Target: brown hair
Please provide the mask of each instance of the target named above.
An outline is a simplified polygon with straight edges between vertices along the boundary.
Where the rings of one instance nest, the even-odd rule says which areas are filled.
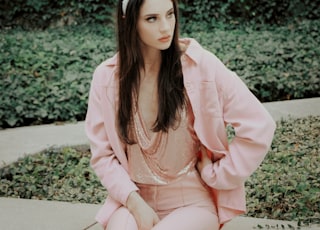
[[[137,28],[137,24],[141,7],[145,0],[129,0],[124,18],[122,10],[122,0],[118,0],[117,23],[117,37],[119,56],[119,95],[117,123],[120,138],[127,143],[133,143],[129,136],[130,126],[132,124],[133,112],[132,97],[139,94],[140,68],[144,66],[143,56],[140,47],[140,43]],[[178,11],[177,0],[172,0],[176,19],[175,29],[173,39],[170,47],[166,50],[161,51],[161,55],[162,59],[158,79],[158,115],[153,127],[153,132],[162,131],[166,131],[173,126],[178,118],[177,114],[178,110],[182,108],[185,102],[182,68],[180,59],[181,55],[179,44]]]

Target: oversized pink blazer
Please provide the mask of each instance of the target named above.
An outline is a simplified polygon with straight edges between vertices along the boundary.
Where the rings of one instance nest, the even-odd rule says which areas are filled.
[[[267,111],[235,73],[227,69],[217,57],[203,48],[194,39],[186,39],[191,42],[181,59],[183,71],[185,88],[195,116],[194,127],[196,133],[201,142],[209,151],[213,158],[213,163],[202,170],[201,177],[212,189],[212,194],[217,207],[220,225],[245,212],[246,208],[244,182],[257,168],[264,158],[272,141],[275,128],[275,123]],[[138,188],[128,175],[128,164],[126,155],[124,151],[124,147],[117,134],[116,127],[116,107],[118,99],[118,90],[116,74],[119,56],[115,55],[98,66],[94,73],[90,91],[87,114],[85,124],[86,133],[90,141],[92,156],[90,164],[109,193],[106,200],[95,219],[105,227],[111,215],[116,209],[125,204],[129,194]],[[226,124],[230,124],[234,127],[236,135],[232,142],[228,144],[225,128]]]

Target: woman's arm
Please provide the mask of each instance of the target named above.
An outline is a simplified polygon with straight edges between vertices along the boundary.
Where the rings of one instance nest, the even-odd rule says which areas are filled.
[[[200,163],[202,168],[201,173],[203,180],[210,186],[217,189],[232,189],[241,185],[257,168],[263,160],[271,144],[275,129],[275,123],[270,115],[263,106],[236,74],[225,67],[223,63],[214,56],[210,56],[211,60],[215,63],[214,68],[215,79],[219,94],[221,106],[223,110],[223,118],[226,124],[231,124],[235,131],[235,137],[229,145],[225,157],[213,163],[208,164]]]
[[[157,224],[160,220],[158,216],[154,210],[149,206],[137,192],[133,191],[129,196],[126,204],[129,211],[131,212],[135,219],[140,230],[148,230],[150,229]]]
[[[110,118],[104,116],[101,109],[107,106],[108,101],[102,99],[106,92],[106,86],[102,86],[102,81],[108,74],[106,67],[101,65],[95,71],[91,85],[89,97],[87,114],[85,122],[85,128],[87,136],[90,142],[90,146],[92,155],[90,163],[101,182],[103,186],[107,189],[108,193],[111,197],[126,206],[126,204],[129,194],[133,191],[139,190],[131,180],[126,170],[122,166],[116,156],[109,140],[107,132],[108,126],[104,125],[107,119],[115,119],[111,116],[114,111],[110,111]],[[109,135],[117,135],[116,133],[112,133]]]

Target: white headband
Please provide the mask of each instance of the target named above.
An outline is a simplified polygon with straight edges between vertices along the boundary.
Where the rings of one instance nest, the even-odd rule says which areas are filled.
[[[129,0],[123,0],[122,3],[122,10],[124,16],[126,13],[126,11]]]

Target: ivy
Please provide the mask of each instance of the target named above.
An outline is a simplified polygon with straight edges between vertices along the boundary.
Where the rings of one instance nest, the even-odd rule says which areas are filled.
[[[114,28],[91,24],[65,27],[34,32],[17,29],[3,31],[0,36],[0,50],[2,54],[0,58],[0,89],[2,93],[0,97],[0,127],[4,128],[30,125],[51,123],[59,121],[70,121],[83,120],[86,113],[88,94],[92,74],[96,66],[116,52],[114,33]],[[207,31],[202,23],[192,24],[192,32],[183,27],[183,37],[194,37],[206,48],[218,56],[230,69],[234,71],[242,78],[249,88],[262,102],[314,97],[320,96],[320,65],[316,58],[320,55],[319,21],[304,21],[283,26],[241,26],[235,27],[225,24],[221,24]]]
[[[259,1],[243,0],[230,0],[226,1],[220,0],[213,1],[209,0],[180,0],[179,4],[183,23],[189,24],[193,22],[201,22],[211,26],[219,22],[235,24],[244,23],[254,23],[283,24],[295,20],[308,19],[315,20],[320,18],[320,5],[318,1],[306,0],[293,0],[273,1],[263,0]],[[65,0],[58,1],[40,0],[4,0],[0,5],[0,27],[21,27],[30,29],[41,28],[46,28],[61,25],[67,25],[83,23],[95,23],[104,24],[113,22],[115,9],[116,1],[106,0],[73,0],[69,1]]]

